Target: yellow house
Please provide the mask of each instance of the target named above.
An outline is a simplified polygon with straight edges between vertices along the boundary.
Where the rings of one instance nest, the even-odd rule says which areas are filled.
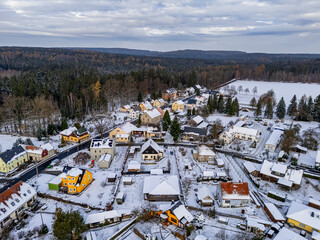
[[[110,132],[109,135],[109,137],[113,139],[117,142],[129,142],[131,139],[131,135],[133,130],[134,132],[137,128],[137,127],[130,123],[126,123],[119,127],[118,127]]]
[[[153,108],[150,102],[148,101],[140,103],[139,107],[140,107],[142,112],[146,110],[149,110]]]
[[[28,161],[28,157],[27,152],[21,145],[14,147],[11,149],[4,152],[0,154],[0,172],[7,173],[12,171],[21,165],[22,165]]]
[[[288,211],[286,216],[287,218],[287,223],[296,227],[304,230],[310,232],[320,232],[320,210],[294,201],[291,205]]]
[[[157,108],[161,106],[164,106],[165,102],[162,98],[160,98],[155,100],[154,99],[153,106],[153,107]]]
[[[166,207],[156,213],[160,215],[160,219],[162,223],[170,223],[175,225],[181,228],[183,228],[190,223],[191,223],[194,218],[190,212],[184,206],[181,201],[179,201],[172,205],[168,205],[166,210]]]
[[[177,101],[172,104],[172,109],[175,113],[176,112],[179,110],[184,111],[184,102],[180,100]]]
[[[74,167],[65,166],[61,175],[61,186],[67,188],[69,194],[78,194],[82,192],[87,186],[91,184],[93,180],[92,175],[92,173],[87,170]]]
[[[90,138],[90,135],[88,131],[84,128],[80,128],[78,129],[74,127],[61,131],[63,132],[60,133],[62,139],[67,142],[72,142],[79,143],[84,141]]]

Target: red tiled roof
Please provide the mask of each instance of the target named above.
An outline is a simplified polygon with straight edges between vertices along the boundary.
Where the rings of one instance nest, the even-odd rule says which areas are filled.
[[[0,195],[0,202],[4,203],[5,205],[5,201],[9,199],[10,197],[11,199],[11,195],[16,194],[18,194],[18,191],[20,191],[20,186],[21,186],[23,182],[21,181],[20,181],[14,185],[13,186],[2,193]]]
[[[234,182],[221,182],[221,187],[222,193],[229,194],[245,195],[249,195],[249,190],[248,183],[246,182],[232,183]]]

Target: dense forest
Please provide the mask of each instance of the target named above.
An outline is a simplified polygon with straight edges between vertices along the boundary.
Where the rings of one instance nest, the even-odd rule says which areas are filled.
[[[239,58],[235,59],[202,59],[154,57],[146,56],[132,56],[121,54],[104,53],[85,50],[9,47],[0,47],[0,105],[1,109],[0,124],[9,131],[17,131],[32,132],[27,125],[31,118],[40,127],[45,128],[49,123],[60,121],[61,117],[81,119],[88,114],[113,110],[116,105],[122,105],[136,100],[140,91],[144,97],[153,91],[157,92],[161,89],[165,89],[169,87],[182,88],[201,84],[211,89],[234,78],[244,78],[269,81],[306,82],[313,82],[320,83],[320,59],[305,55],[297,57],[282,57],[270,55],[258,55],[255,61]]]

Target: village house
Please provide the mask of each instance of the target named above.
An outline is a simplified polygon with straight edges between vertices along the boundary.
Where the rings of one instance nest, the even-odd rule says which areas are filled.
[[[136,131],[138,128],[132,124],[128,122],[116,128],[109,133],[109,137],[113,139],[117,142],[128,143],[131,139],[131,137],[134,131]]]
[[[258,142],[259,138],[259,131],[255,129],[252,129],[244,127],[234,126],[232,126],[219,135],[219,140],[223,142],[225,144],[230,144],[234,139],[245,140],[249,141]]]
[[[204,119],[200,116],[199,115],[193,118],[189,121],[189,125],[195,127],[199,126],[202,122],[203,124]]]
[[[194,218],[192,215],[186,208],[182,203],[180,200],[172,205],[164,205],[160,206],[160,211],[157,212],[160,216],[160,221],[163,223],[170,223],[175,225],[181,228],[185,228],[188,224],[192,222]]]
[[[244,170],[249,174],[255,177],[259,177],[260,176],[261,166],[262,165],[258,165],[253,163],[249,161],[244,161],[243,166],[244,164]]]
[[[190,110],[194,109],[197,109],[197,100],[193,99],[188,99],[186,106],[187,106],[187,109],[192,109]]]
[[[184,102],[181,100],[179,100],[177,101],[172,104],[172,111],[175,112],[180,111],[184,111]]]
[[[320,210],[320,200],[316,200],[316,199],[310,197],[309,199],[308,206],[315,208],[319,210]]]
[[[20,166],[24,164],[28,161],[28,157],[27,152],[21,145],[19,145],[0,154],[0,172],[6,173],[10,172],[14,170]]]
[[[86,225],[89,225],[90,228],[101,226],[99,225],[114,223],[130,219],[131,218],[131,214],[130,210],[124,209],[120,209],[122,210],[114,210],[106,211],[99,213],[89,214],[86,219],[85,222]]]
[[[251,232],[255,234],[260,237],[262,237],[266,230],[266,229],[272,225],[272,222],[264,220],[254,216],[246,216],[246,230],[247,232]]]
[[[282,240],[286,239],[291,240],[306,240],[308,239],[291,230],[285,227],[284,226],[274,238],[273,240]]]
[[[28,156],[28,159],[31,161],[39,162],[44,160],[55,154],[55,151],[53,147],[50,143],[47,143],[39,147],[31,146],[25,146]]]
[[[144,111],[153,109],[153,108],[150,102],[149,101],[145,101],[145,102],[140,103],[139,106],[140,107],[142,112],[144,112]]]
[[[197,145],[197,150],[194,150],[193,152],[194,158],[198,160],[199,162],[203,162],[214,161],[216,157],[216,155],[214,151],[209,147],[205,145]]]
[[[142,145],[141,149],[142,159],[145,160],[158,160],[162,158],[163,156],[163,148],[162,148],[155,142],[150,138],[147,142]]]
[[[165,105],[165,101],[161,98],[154,100],[154,102],[152,104],[153,107],[157,108]]]
[[[174,99],[178,98],[178,93],[176,89],[172,88],[168,89],[164,92],[162,94],[162,98],[167,101],[170,101]]]
[[[136,111],[132,109],[129,111],[128,117],[132,119],[138,119],[140,114],[142,113],[140,111]]]
[[[126,105],[122,107],[121,110],[122,112],[126,112],[129,113],[131,109],[130,105]]]
[[[283,131],[278,130],[274,130],[271,134],[267,141],[265,145],[265,149],[269,150],[271,152],[275,152],[276,149],[280,141],[281,137],[283,133]]]
[[[185,94],[188,96],[195,94],[195,89],[192,87],[188,88],[185,89]]]
[[[36,198],[37,194],[35,190],[27,183],[20,181],[0,194],[0,233],[6,228],[10,226],[14,222],[12,221],[18,220],[18,221],[22,219],[24,215],[24,210],[28,209],[32,209],[35,205]]]
[[[80,143],[90,138],[90,135],[86,128],[83,127],[78,129],[74,127],[72,127],[65,130],[64,130],[60,133],[61,135],[61,139],[66,142],[71,142]]]
[[[314,231],[316,232],[320,232],[320,210],[305,205],[297,202],[293,201],[286,215],[288,224],[304,230],[311,233]]]
[[[265,160],[262,165],[260,172],[262,179],[267,180],[265,181],[275,182],[284,187],[289,189],[293,187],[293,188],[297,188],[301,186],[300,185],[302,180],[303,172],[303,170],[287,169],[287,165],[279,163],[274,163],[270,161],[266,160]]]
[[[197,197],[197,199],[200,205],[203,206],[213,206],[214,202],[214,198],[212,194],[208,188],[209,187],[203,186],[198,190]]]
[[[285,219],[281,213],[276,206],[272,203],[264,203],[264,209],[266,213],[273,222],[285,222]]]
[[[162,117],[161,113],[157,110],[159,109],[154,109],[146,111],[141,115],[141,124],[144,125],[151,125],[156,126],[160,124]]]
[[[166,133],[161,131],[156,127],[148,126],[147,129],[146,134],[146,138],[149,139],[149,138],[156,139],[162,139],[164,134]]]
[[[61,174],[51,180],[48,184],[49,189],[52,190],[59,190],[61,186],[62,188],[66,189],[69,194],[78,194],[82,192],[86,187],[92,183],[93,179],[92,173],[87,170],[74,167],[65,166]]]
[[[99,167],[100,168],[109,168],[110,164],[114,157],[116,151],[115,142],[113,139],[106,138],[104,139],[92,139],[90,146],[90,151],[91,159],[95,161],[98,161]]]
[[[205,128],[192,127],[184,126],[183,130],[182,131],[181,137],[183,140],[192,141],[200,141],[205,142],[207,137],[207,129]]]
[[[217,192],[218,199],[221,206],[222,207],[244,207],[249,205],[251,199],[250,197],[248,183],[244,182],[235,183],[231,182],[220,182]]]
[[[174,200],[175,201],[179,199],[180,193],[180,189],[178,177],[175,175],[163,176],[165,175],[151,175],[153,176],[148,176],[144,178],[143,192],[144,198],[145,200],[154,201],[170,201]]]

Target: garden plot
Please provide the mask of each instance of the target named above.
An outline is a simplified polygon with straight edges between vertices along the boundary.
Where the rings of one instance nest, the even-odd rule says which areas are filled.
[[[93,177],[94,181],[87,188],[83,190],[83,192],[78,195],[71,195],[66,193],[58,192],[53,190],[49,190],[48,185],[50,181],[57,176],[46,174],[40,174],[38,177],[36,176],[27,181],[31,186],[35,186],[36,192],[44,193],[56,197],[74,202],[87,204],[91,206],[105,208],[106,204],[111,202],[116,188],[115,182],[114,184],[107,183],[107,177],[110,172],[104,171],[93,172]]]

